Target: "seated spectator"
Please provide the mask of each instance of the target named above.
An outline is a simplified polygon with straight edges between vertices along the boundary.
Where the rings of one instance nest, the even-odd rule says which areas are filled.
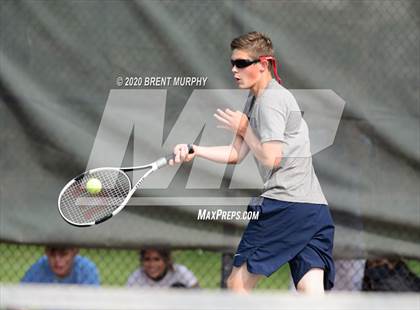
[[[172,288],[195,288],[199,287],[198,281],[192,272],[182,265],[172,263],[170,251],[163,249],[148,248],[146,249],[142,249],[140,253],[140,261],[141,267],[139,268],[130,275],[127,282],[127,286],[149,287]]]
[[[45,255],[32,265],[26,272],[21,281],[23,283],[52,283],[75,284],[82,284],[99,285],[99,274],[95,264],[87,258],[78,255],[78,249],[74,247],[58,246],[47,246],[45,249]]]
[[[363,281],[363,291],[381,291],[404,292],[413,291],[420,292],[420,278],[410,270],[406,264],[400,259],[388,259],[384,258],[382,259],[373,259],[367,260],[365,270]]]

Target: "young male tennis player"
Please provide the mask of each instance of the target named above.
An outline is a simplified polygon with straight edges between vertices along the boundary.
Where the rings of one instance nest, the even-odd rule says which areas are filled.
[[[260,197],[252,200],[247,210],[260,210],[259,220],[251,220],[243,235],[233,262],[234,267],[228,281],[228,287],[237,292],[248,292],[253,289],[262,275],[269,276],[288,261],[297,291],[314,294],[321,294],[333,286],[334,276],[334,263],[332,257],[334,226],[326,201],[313,168],[308,131],[308,127],[292,94],[280,85],[281,81],[277,73],[276,62],[271,40],[260,32],[251,32],[234,39],[231,43],[231,57],[232,71],[239,88],[251,90],[244,111],[217,110],[215,116],[223,128],[230,130],[236,134],[233,145],[209,147],[193,145],[194,153],[188,155],[188,146],[184,144],[176,145],[174,149],[175,159],[170,164],[191,160],[196,156],[220,163],[239,163],[250,150],[257,161],[259,171],[264,182],[264,188]],[[277,80],[273,79],[271,69]]]

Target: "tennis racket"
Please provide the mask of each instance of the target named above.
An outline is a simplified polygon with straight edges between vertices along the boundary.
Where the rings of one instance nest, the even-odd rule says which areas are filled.
[[[135,192],[149,175],[155,171],[168,165],[170,159],[174,159],[174,154],[161,158],[149,164],[141,166],[116,168],[111,167],[97,168],[87,171],[79,175],[67,183],[61,191],[58,198],[58,208],[63,219],[74,226],[83,227],[99,224],[109,219],[119,213],[126,205]],[[136,170],[147,170],[145,174],[132,186],[131,181],[126,172]],[[88,191],[88,181],[93,180],[99,185],[96,192]],[[188,151],[190,155],[194,152],[192,145],[188,144]]]

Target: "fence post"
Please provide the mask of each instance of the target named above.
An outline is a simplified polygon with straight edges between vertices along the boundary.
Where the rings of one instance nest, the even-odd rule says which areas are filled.
[[[228,277],[230,274],[232,267],[233,258],[234,254],[233,253],[229,253],[223,252],[222,255],[221,260],[222,258],[221,275],[221,288],[225,289],[227,286],[226,282]]]

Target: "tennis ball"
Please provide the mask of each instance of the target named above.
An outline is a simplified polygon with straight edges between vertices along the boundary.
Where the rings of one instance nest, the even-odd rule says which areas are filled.
[[[100,193],[102,189],[102,185],[99,179],[95,178],[91,178],[87,181],[86,186],[86,190],[91,194],[95,194],[93,195]]]

